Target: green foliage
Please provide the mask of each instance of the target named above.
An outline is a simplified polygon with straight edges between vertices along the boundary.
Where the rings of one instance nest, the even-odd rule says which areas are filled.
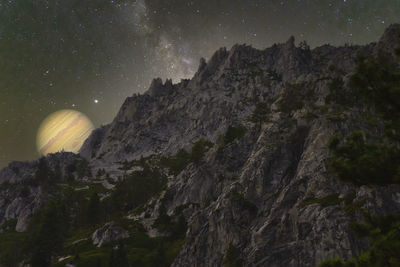
[[[243,194],[235,192],[236,193],[231,194],[230,199],[235,202],[238,203],[241,209],[244,209],[249,211],[252,216],[256,215],[258,211],[258,207],[253,203],[248,200],[245,199]]]
[[[168,236],[155,238],[150,238],[141,224],[125,218],[127,212],[144,205],[152,197],[164,190],[166,183],[166,176],[160,172],[158,158],[141,158],[137,163],[143,167],[142,171],[133,172],[117,182],[115,188],[110,197],[100,200],[100,193],[110,192],[100,185],[77,181],[71,181],[66,185],[52,185],[52,192],[49,196],[49,203],[38,211],[31,221],[26,233],[14,233],[15,220],[5,223],[2,229],[6,233],[0,233],[0,266],[15,266],[23,259],[29,259],[32,266],[54,266],[61,267],[68,263],[78,266],[100,267],[117,266],[170,266],[184,243],[187,227],[186,221],[183,215],[184,207],[177,208],[172,216],[168,216],[165,209],[160,211],[161,215],[157,222],[159,227],[164,229]],[[92,244],[91,237],[94,230],[107,221],[113,221],[130,232],[130,237],[119,241],[106,244],[99,249]],[[45,163],[37,171],[39,177],[52,177],[52,172]],[[58,263],[58,256],[75,255]],[[70,172],[77,173],[77,163],[70,166]],[[74,189],[88,186],[86,190],[76,190]],[[7,185],[15,187],[19,190],[20,185]],[[209,146],[206,141],[204,145]],[[167,199],[169,194],[165,194]]]
[[[397,68],[389,63],[383,56],[376,59],[367,57],[359,56],[355,72],[350,79],[350,86],[360,93],[365,101],[375,106],[378,111],[387,119],[398,119],[396,118],[400,111],[400,73],[395,71]]]
[[[400,46],[394,49],[396,50],[394,51],[396,56],[400,57]]]
[[[333,115],[328,117],[327,120],[331,121],[332,122],[343,122],[348,120],[348,116],[345,114],[341,112],[335,112]]]
[[[196,163],[201,162],[205,154],[213,145],[214,144],[205,139],[200,139],[200,140],[194,143],[191,152],[190,157],[190,161]]]
[[[345,205],[349,205],[353,203],[353,201],[356,197],[356,192],[353,190],[352,190],[343,197],[343,202],[344,200]]]
[[[174,175],[178,175],[190,162],[190,154],[186,151],[187,150],[181,149],[177,152],[177,154],[169,158],[165,157],[160,160],[160,164],[168,168],[170,172]]]
[[[323,262],[318,266],[355,266],[359,267],[380,266],[399,266],[400,260],[400,214],[396,213],[383,215],[375,215],[365,211],[364,214],[364,221],[351,223],[350,227],[355,234],[357,238],[368,238],[371,244],[370,248],[359,256],[355,258],[346,261],[342,261],[338,259],[331,259]]]
[[[364,134],[360,131],[355,131],[341,144],[340,140],[337,136],[330,140],[329,147],[333,155],[330,159],[330,165],[341,180],[352,182],[359,185],[368,184],[379,184],[381,185],[400,182],[400,151],[395,146],[391,145],[378,144],[365,141]]]
[[[269,79],[273,81],[281,82],[282,80],[282,74],[278,74],[276,70],[272,69],[268,69],[270,70],[267,70],[267,74]]]
[[[315,119],[319,118],[319,116],[311,112],[307,112],[304,116],[303,118],[304,118],[309,121],[311,121]]]
[[[126,251],[125,252],[124,244],[121,242],[120,242],[115,250],[114,247],[111,251],[110,255],[109,266],[112,267],[118,266],[119,267],[129,267],[129,264]]]
[[[342,141],[339,137],[333,137],[329,142],[328,146],[332,153],[330,160],[330,166],[340,179],[360,185],[368,184],[383,185],[391,184],[400,182],[400,150],[397,145],[400,138],[400,74],[395,66],[390,65],[384,57],[380,56],[376,59],[364,57],[359,57],[354,75],[350,79],[350,85],[370,109],[376,110],[384,124],[384,135],[370,137],[366,140],[364,132],[354,131]],[[362,208],[366,200],[359,200],[354,202],[355,192],[343,198],[345,202],[344,211],[349,215],[358,210],[363,212],[364,220],[350,223],[349,227],[354,233],[356,237],[369,239],[370,245],[369,249],[357,257],[346,261],[342,261],[338,259],[324,261],[319,266],[400,266],[400,213],[375,215]]]
[[[220,136],[218,140],[218,147],[217,154],[221,154],[224,149],[229,145],[233,143],[234,143],[235,140],[240,139],[244,136],[247,130],[243,125],[232,126],[230,125],[224,135]]]
[[[159,213],[158,218],[154,221],[153,226],[154,227],[161,231],[167,231],[167,230],[171,223],[171,218],[167,214],[166,208],[164,204],[161,204],[160,208],[159,209]]]
[[[165,185],[167,181],[165,176],[160,172],[158,168],[153,169],[145,163],[144,169],[140,171],[133,172],[117,183],[114,190],[111,195],[111,210],[122,212],[127,212],[136,208],[144,204],[153,196],[161,192]]]
[[[256,124],[259,130],[261,127],[262,123],[268,121],[270,112],[270,108],[267,102],[260,102],[258,103],[257,103],[254,111],[250,119],[250,121]]]
[[[32,251],[31,258],[31,263],[33,267],[37,266],[40,267],[50,266],[51,258],[63,249],[63,243],[69,227],[69,219],[66,205],[60,200],[57,199],[50,202],[44,210],[35,215],[34,222],[31,226],[30,232],[33,232],[28,242],[30,250]]]
[[[238,139],[242,138],[245,134],[247,130],[243,125],[238,125],[236,126],[229,126],[223,138],[223,141],[224,145],[228,145],[232,143],[237,139]]]
[[[240,252],[238,248],[234,245],[231,243],[230,243],[225,255],[223,262],[223,266],[226,267],[242,267],[243,265],[243,261],[240,257]]]
[[[22,246],[21,246],[28,237],[27,233],[22,233],[16,232],[12,229],[11,231],[5,232],[0,234],[0,266],[16,267],[20,265],[18,265],[24,257],[25,253]]]
[[[352,261],[343,262],[341,259],[335,258],[337,259],[329,259],[320,263],[319,266],[320,267],[356,267],[357,265]]]
[[[99,168],[96,174],[96,177],[99,178],[105,175],[106,173],[105,169],[103,168]]]
[[[315,197],[310,198],[306,198],[301,204],[303,206],[314,204],[318,204],[322,207],[324,208],[330,206],[337,205],[341,203],[342,199],[339,198],[339,194],[333,194],[320,198],[313,198]]]
[[[343,211],[346,213],[344,214],[350,215],[354,214],[356,211],[361,210],[362,206],[366,203],[366,199],[361,199],[363,200],[356,201],[353,203],[346,204],[343,209]]]
[[[174,175],[178,175],[186,166],[193,162],[198,163],[202,161],[205,154],[213,145],[213,143],[206,139],[202,138],[194,143],[192,147],[190,154],[184,149],[180,149],[177,154],[171,157],[162,157],[159,162],[160,165],[168,168],[170,173]]]
[[[91,171],[89,164],[89,163],[87,160],[82,158],[83,159],[80,159],[75,161],[76,168],[76,172],[79,178],[86,177],[84,176],[90,177],[92,176]]]
[[[45,157],[41,157],[43,158],[40,158],[38,164],[37,163],[37,168],[34,177],[34,179],[38,181],[40,185],[41,184],[44,185],[53,184],[54,180],[51,179],[52,174]]]
[[[183,215],[184,206],[180,209],[175,209],[173,217],[171,217],[167,214],[165,206],[162,203],[159,209],[159,214],[153,225],[153,227],[154,227],[163,232],[165,232],[169,233],[171,238],[174,239],[183,239],[185,236],[187,228],[187,223]]]
[[[302,100],[301,89],[300,85],[295,84],[291,84],[287,83],[285,87],[281,100],[278,102],[278,106],[279,110],[285,113],[290,114],[294,111],[303,108],[304,104]]]
[[[354,95],[352,95],[348,92],[345,91],[344,84],[342,77],[338,76],[333,78],[329,86],[329,94],[326,96],[325,101],[326,104],[331,104],[348,105],[352,104],[353,101],[354,103]]]
[[[95,225],[99,223],[103,217],[102,214],[102,208],[101,206],[100,199],[97,193],[93,193],[89,200],[85,214],[86,214],[86,220],[88,225]]]

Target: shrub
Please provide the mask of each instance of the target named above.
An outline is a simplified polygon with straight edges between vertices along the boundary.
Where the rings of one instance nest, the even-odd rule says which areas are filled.
[[[164,157],[160,160],[160,164],[168,168],[170,172],[174,175],[178,175],[190,162],[190,155],[186,150],[182,149],[180,149],[177,153],[177,154],[171,157]]]
[[[117,210],[126,212],[136,208],[145,203],[152,197],[157,194],[160,193],[166,184],[167,181],[165,176],[161,174],[157,168],[151,169],[146,165],[142,171],[133,172],[129,175],[125,177],[122,181],[119,181],[115,187],[115,190],[112,192],[110,202],[111,200],[113,206],[112,210]]]
[[[230,125],[227,130],[225,134],[220,136],[218,140],[218,144],[219,146],[217,152],[217,154],[221,154],[225,147],[232,143],[236,140],[242,138],[245,134],[247,130],[244,126],[241,125],[233,126]]]
[[[205,154],[213,145],[211,142],[205,139],[200,139],[200,140],[194,143],[192,149],[190,156],[190,161],[195,163],[200,162],[203,158]]]
[[[153,226],[154,227],[161,231],[167,232],[169,233],[171,238],[176,239],[182,239],[185,237],[187,228],[187,223],[184,216],[182,212],[184,210],[181,210],[174,214],[175,218],[172,217],[167,215],[165,205],[163,204],[162,203],[159,209],[159,214],[156,220],[154,221]]]
[[[340,140],[337,136],[330,140],[329,147],[332,152],[333,156],[328,160],[331,167],[341,180],[352,182],[359,185],[368,184],[378,184],[382,185],[400,182],[400,151],[394,146],[371,143],[364,140],[364,134],[360,131],[355,131],[340,145]]]
[[[400,112],[400,74],[394,71],[396,67],[387,63],[384,58],[376,58],[378,59],[360,56],[357,60],[356,71],[350,78],[350,86],[360,93],[366,103],[372,104],[383,115],[385,119],[397,119]]]
[[[304,104],[301,98],[302,98],[301,93],[301,89],[299,85],[295,84],[291,84],[287,83],[281,99],[278,103],[278,107],[280,111],[284,112],[289,114],[296,110],[303,108]]]
[[[69,215],[67,212],[65,204],[60,200],[54,200],[40,213],[36,214],[36,223],[30,226],[34,228],[29,230],[32,232],[28,245],[29,250],[32,251],[31,258],[31,263],[33,267],[37,266],[40,267],[50,266],[51,260],[52,257],[62,250],[64,241],[69,227]]]
[[[243,266],[243,261],[240,257],[240,253],[237,247],[231,243],[230,243],[225,255],[223,262],[223,266],[226,267],[239,267]]]
[[[395,51],[395,55],[399,57],[400,57],[400,46],[396,48]]]
[[[269,69],[268,71],[267,69],[267,74],[269,79],[273,81],[281,82],[282,80],[282,75],[277,73],[277,71],[273,69]]]
[[[252,216],[253,214],[253,216],[257,214],[258,210],[257,206],[255,204],[244,198],[243,194],[235,192],[230,197],[231,200],[239,204],[240,208],[249,211]]]
[[[329,86],[329,91],[330,93],[326,96],[325,101],[326,104],[333,104],[348,105],[354,102],[354,97],[351,92],[349,92],[345,91],[344,84],[342,77],[336,76],[338,77],[333,78],[332,81]]]
[[[224,136],[223,143],[226,145],[233,143],[236,139],[238,139],[242,138],[245,134],[247,130],[244,126],[240,125],[236,125],[238,126],[229,126]]]
[[[342,200],[339,198],[339,194],[335,193],[321,198],[313,198],[315,197],[310,198],[306,198],[301,204],[303,206],[314,204],[318,204],[322,207],[324,208],[329,206],[336,205],[340,204]]]
[[[369,249],[357,257],[346,261],[342,261],[338,259],[330,259],[323,262],[319,265],[320,267],[341,266],[399,266],[400,260],[400,214],[396,213],[381,215],[370,214],[369,212],[364,212],[364,221],[350,223],[350,228],[355,234],[357,238],[368,238],[371,244]]]
[[[268,121],[270,112],[270,109],[268,103],[264,102],[258,102],[254,110],[250,120],[257,125],[257,128],[260,129],[263,122],[264,122]]]

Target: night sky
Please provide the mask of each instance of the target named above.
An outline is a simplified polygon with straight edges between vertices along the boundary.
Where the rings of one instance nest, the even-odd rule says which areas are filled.
[[[390,23],[400,22],[400,0],[294,0],[290,1],[260,0],[200,0],[196,1],[168,0],[107,0],[9,0],[0,2],[0,168],[13,160],[35,159],[39,156],[35,144],[36,133],[41,122],[46,116],[60,109],[75,109],[87,115],[97,127],[112,120],[125,98],[139,92],[145,92],[153,77],[171,78],[176,82],[183,78],[190,78],[197,69],[200,57],[209,58],[215,50],[222,46],[229,48],[236,43],[246,43],[258,48],[266,48],[274,43],[286,41],[293,34],[298,42],[305,40],[313,47],[327,43],[334,45],[363,44],[376,41]]]

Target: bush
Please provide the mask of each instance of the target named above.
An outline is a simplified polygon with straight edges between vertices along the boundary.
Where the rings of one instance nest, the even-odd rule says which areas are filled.
[[[321,198],[307,198],[300,204],[303,206],[314,204],[318,204],[322,207],[324,208],[329,206],[336,205],[340,204],[342,200],[339,198],[339,194],[335,193]]]
[[[337,77],[333,78],[331,83],[329,86],[329,91],[330,93],[326,96],[325,101],[326,104],[333,104],[348,105],[352,104],[355,100],[354,99],[354,95],[350,92],[345,91],[343,79],[341,77],[337,76]]]
[[[186,168],[187,165],[193,162],[197,163],[201,161],[206,153],[213,145],[213,143],[203,138],[193,144],[190,154],[184,149],[179,150],[176,155],[169,157],[162,157],[159,162],[160,165],[169,169],[169,172],[174,175],[178,175],[182,170]]]
[[[303,108],[304,104],[302,100],[301,89],[300,85],[295,84],[291,84],[287,83],[285,88],[281,99],[278,103],[278,107],[280,111],[290,114],[294,111]]]
[[[267,70],[267,74],[269,79],[273,81],[281,82],[282,80],[282,74],[278,74],[276,70],[272,69],[268,69],[270,70]]]
[[[190,161],[193,162],[197,163],[201,161],[203,158],[205,154],[213,145],[211,142],[205,139],[200,139],[200,140],[194,143],[192,149],[190,156]]]
[[[338,259],[330,259],[323,262],[319,265],[320,267],[341,266],[399,266],[400,260],[400,214],[396,213],[383,215],[375,215],[368,212],[364,212],[364,221],[351,223],[350,227],[355,234],[357,238],[368,238],[371,244],[369,249],[357,257],[346,261],[342,261]]]
[[[252,216],[256,215],[258,211],[258,207],[255,204],[244,198],[243,194],[235,192],[230,197],[231,200],[239,204],[240,208],[249,211]]]
[[[9,266],[13,267],[18,265],[21,261],[25,255],[24,254],[22,243],[23,245],[27,238],[27,233],[19,233],[14,231],[15,225],[12,230],[4,233],[0,233],[0,266]]]
[[[382,185],[400,182],[400,151],[394,146],[373,143],[365,141],[363,132],[359,131],[355,131],[341,144],[339,137],[335,137],[330,140],[329,147],[333,155],[329,160],[330,167],[331,167],[341,180],[352,182],[359,185],[370,184],[377,184]]]
[[[375,59],[368,57],[360,56],[357,60],[356,70],[350,79],[350,86],[362,96],[365,102],[371,104],[383,115],[385,119],[398,119],[398,115],[400,112],[400,73],[394,71],[397,67],[388,63],[383,57]]]
[[[231,243],[230,243],[225,255],[223,262],[223,266],[226,267],[239,267],[243,266],[243,261],[240,257],[240,253],[237,247]]]
[[[160,161],[160,165],[168,168],[170,173],[174,175],[178,175],[190,162],[190,155],[186,150],[182,149],[180,149],[177,153],[177,154],[171,157],[163,157]]]
[[[236,140],[242,138],[245,134],[247,130],[244,126],[241,125],[233,126],[230,125],[227,130],[225,134],[220,136],[218,140],[218,146],[217,154],[221,154],[225,147],[232,143]]]
[[[118,182],[115,187],[115,190],[112,192],[110,202],[111,210],[116,211],[126,212],[134,209],[146,203],[149,199],[162,191],[166,184],[167,180],[165,176],[160,173],[159,169],[156,168],[152,169],[147,165],[145,165],[144,169],[140,171],[133,172],[125,177],[123,180]]]
[[[37,266],[40,267],[50,266],[52,257],[54,256],[63,249],[63,244],[68,231],[70,218],[65,205],[62,200],[54,200],[40,213],[36,214],[36,221],[30,230],[31,232],[31,237],[28,243],[28,250],[32,251],[31,258],[31,263],[33,267]]]
[[[258,103],[257,103],[250,120],[257,125],[257,128],[260,129],[263,122],[264,122],[268,121],[270,112],[270,108],[267,102],[260,102]]]
[[[244,126],[240,125],[236,126],[229,126],[224,136],[223,141],[224,145],[228,145],[232,143],[237,139],[238,139],[242,138],[245,134],[247,130]]]
[[[395,51],[394,50],[396,56],[400,57],[400,46],[396,48]]]
[[[154,227],[161,231],[169,233],[171,238],[175,240],[178,239],[182,239],[185,237],[187,228],[187,223],[183,213],[184,206],[183,205],[181,209],[176,209],[173,217],[167,215],[165,205],[163,204],[162,203],[159,209],[159,213],[158,218],[154,221],[153,226]]]

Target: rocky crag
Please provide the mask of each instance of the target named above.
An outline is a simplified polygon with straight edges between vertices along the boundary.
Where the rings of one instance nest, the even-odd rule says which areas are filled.
[[[369,246],[368,241],[356,239],[348,224],[362,217],[359,211],[348,212],[350,206],[366,207],[376,213],[400,211],[400,188],[396,186],[357,186],[342,182],[329,170],[328,161],[330,154],[327,144],[333,135],[345,136],[357,128],[372,133],[379,131],[379,126],[372,126],[367,122],[366,107],[356,98],[352,100],[348,78],[354,73],[357,55],[384,56],[394,63],[396,58],[393,52],[400,43],[400,25],[391,25],[377,42],[362,46],[335,47],[327,45],[311,49],[304,43],[296,46],[294,38],[263,50],[258,50],[246,45],[235,45],[229,50],[221,48],[207,62],[202,59],[197,72],[192,79],[175,84],[168,80],[155,79],[147,92],[127,98],[113,121],[107,125],[95,130],[82,147],[79,155],[60,153],[43,158],[54,176],[57,172],[61,186],[70,177],[78,184],[73,190],[86,190],[95,185],[105,187],[100,200],[105,201],[123,178],[144,168],[137,162],[156,163],[166,179],[164,186],[143,205],[126,213],[128,219],[140,224],[150,237],[168,236],[168,232],[157,226],[157,219],[164,213],[172,218],[179,208],[187,225],[184,241],[171,266],[229,266],[229,257],[243,266],[315,266],[327,258],[349,258],[357,256]],[[5,225],[14,218],[16,231],[26,231],[30,219],[36,210],[45,205],[52,194],[41,183],[31,183],[33,175],[40,169],[39,161],[28,163],[12,163],[0,172],[0,221]],[[114,240],[132,237],[125,229],[117,229],[124,234],[119,237],[109,234]],[[176,161],[183,152],[183,163],[176,167],[164,163]],[[96,245],[105,238],[97,235],[106,231],[96,231]]]

